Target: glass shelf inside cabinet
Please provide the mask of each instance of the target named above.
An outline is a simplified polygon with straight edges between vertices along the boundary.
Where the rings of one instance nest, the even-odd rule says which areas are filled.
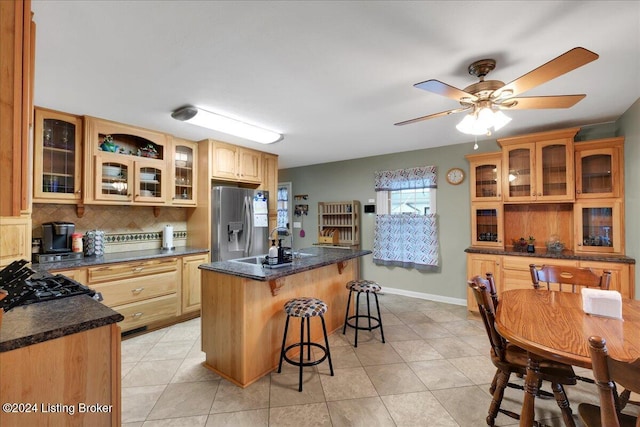
[[[127,165],[118,163],[102,163],[101,186],[101,192],[105,195],[126,195],[128,192],[128,178],[129,168]]]
[[[609,193],[613,191],[612,164],[612,156],[607,154],[600,154],[583,157],[581,161],[582,193]]]
[[[566,145],[551,145],[542,148],[542,173],[543,195],[547,196],[554,195],[562,195],[567,194],[567,176]]]
[[[139,136],[124,134],[104,134],[100,133],[98,136],[98,150],[123,155],[133,156],[154,159],[164,159],[164,147],[160,145]]]
[[[498,213],[496,209],[478,209],[475,211],[476,219],[476,241],[497,242],[498,240]]]
[[[493,197],[497,196],[497,188],[498,182],[497,165],[482,165],[477,167],[476,168],[476,197]]]
[[[612,230],[613,224],[613,209],[610,207],[584,207],[582,210],[582,226],[583,246],[614,247]]]
[[[143,197],[162,197],[161,184],[163,178],[162,174],[162,170],[156,168],[148,167],[142,167],[140,170],[139,195]]]
[[[43,186],[42,191],[49,193],[75,193],[74,182],[75,178],[74,176],[76,165],[76,156],[75,125],[62,120],[52,119],[44,119],[43,128],[43,145],[42,162]]]
[[[193,150],[188,147],[178,146],[175,153],[175,196],[180,199],[189,200],[193,199]]]
[[[509,174],[508,178],[509,186],[509,195],[512,197],[520,197],[529,196],[531,193],[531,179],[530,161],[531,151],[528,149],[514,149],[509,152],[509,159],[508,163],[509,169]]]

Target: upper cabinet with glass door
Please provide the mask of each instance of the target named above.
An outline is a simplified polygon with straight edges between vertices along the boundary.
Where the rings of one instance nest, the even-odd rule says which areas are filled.
[[[623,162],[624,138],[619,137],[585,142],[575,143],[576,192],[576,199],[619,198],[623,192],[624,166]]]
[[[78,203],[82,197],[81,191],[82,117],[40,108],[35,108],[35,113],[33,201],[37,203]]]
[[[509,138],[498,139],[498,143],[503,149],[503,201],[508,202],[570,202],[575,200],[574,155],[574,145],[573,138],[580,128],[572,128],[559,131],[544,132]]]
[[[487,153],[468,155],[465,157],[468,159],[470,167],[470,193],[472,201],[502,201],[502,175],[501,177],[502,154],[498,152],[496,153]]]
[[[85,139],[86,143],[85,158],[85,203],[162,205],[167,202],[167,192],[169,177],[167,170],[167,158],[170,154],[166,134],[90,117],[85,117]]]
[[[172,142],[170,165],[172,173],[171,184],[172,191],[171,200],[172,205],[181,206],[193,206],[197,204],[197,161],[198,157],[197,150],[198,148],[197,143],[173,137]]]

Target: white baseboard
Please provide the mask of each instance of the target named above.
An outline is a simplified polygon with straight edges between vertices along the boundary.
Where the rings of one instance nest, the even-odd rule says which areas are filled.
[[[385,286],[380,294],[386,293],[399,295],[421,299],[452,304],[462,306],[467,306],[467,300],[463,299],[447,297],[443,296],[405,290],[387,287]]]

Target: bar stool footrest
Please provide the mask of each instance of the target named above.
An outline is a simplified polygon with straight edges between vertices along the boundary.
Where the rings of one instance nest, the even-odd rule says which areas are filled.
[[[299,359],[295,361],[289,358],[286,354],[291,349],[301,346],[301,343],[295,343],[286,347],[284,351],[283,359],[289,363],[296,366],[301,366],[306,367],[318,365],[327,359],[328,355],[326,347],[314,342],[303,342],[301,351],[304,351],[304,347],[310,345],[319,348],[325,353],[320,359],[313,361],[304,362],[300,363]],[[304,354],[303,357],[304,360]]]
[[[354,315],[348,317],[346,322],[348,326],[353,328],[355,329],[372,331],[373,330],[381,327],[381,324],[380,319],[372,316],[362,315]],[[368,322],[369,320],[377,322],[377,325],[372,325],[371,327],[367,326],[355,326],[357,325],[348,321],[352,320],[357,318],[360,319],[364,319]]]

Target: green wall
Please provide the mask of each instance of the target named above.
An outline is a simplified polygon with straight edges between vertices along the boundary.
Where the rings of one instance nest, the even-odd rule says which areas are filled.
[[[439,225],[440,255],[440,267],[435,271],[426,272],[403,268],[378,266],[373,264],[371,255],[362,258],[361,270],[363,277],[377,281],[382,286],[407,295],[466,305],[466,259],[464,251],[470,244],[470,214],[468,164],[464,156],[471,153],[500,151],[495,140],[478,141],[479,147],[478,151],[473,151],[473,142],[448,146],[280,170],[279,182],[292,182],[293,194],[308,194],[309,215],[302,217],[305,238],[301,238],[296,228],[294,244],[296,248],[308,247],[317,241],[317,203],[323,201],[359,200],[362,206],[376,197],[373,188],[375,170],[398,169],[428,165],[438,166],[437,210]],[[635,258],[640,255],[640,239],[635,239],[630,236],[640,236],[640,226],[635,218],[640,217],[640,170],[630,166],[640,164],[640,132],[639,128],[640,100],[615,123],[586,127],[578,134],[578,139],[593,139],[613,136],[617,134],[626,136],[625,153],[625,176],[627,196],[626,213],[626,230],[627,254]],[[361,213],[361,248],[372,249],[375,215]],[[460,167],[467,171],[467,178],[461,185],[453,186],[446,183],[445,174],[452,167]],[[636,289],[640,282],[636,276]]]
[[[617,135],[625,137],[625,239],[626,255],[637,260],[640,259],[640,170],[640,98],[616,121],[617,129]],[[636,299],[640,299],[640,268],[636,267],[635,284],[635,293]]]

